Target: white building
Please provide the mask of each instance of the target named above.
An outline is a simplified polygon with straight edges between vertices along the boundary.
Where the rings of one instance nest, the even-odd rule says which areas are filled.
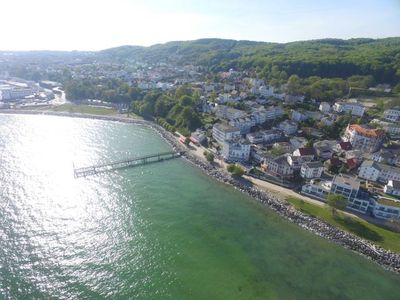
[[[400,121],[400,107],[393,107],[395,108],[385,110],[384,113],[383,117],[387,120],[393,122],[395,122]]]
[[[265,172],[275,177],[283,179],[289,179],[293,177],[293,170],[290,166],[287,161],[287,156],[285,155],[280,155],[282,156],[274,157],[270,157],[266,158],[264,162],[261,166],[264,171]]]
[[[239,128],[241,134],[245,134],[249,133],[252,127],[256,125],[255,119],[247,117],[243,117],[243,118],[234,119],[229,122],[230,125],[234,127]]]
[[[292,146],[292,149],[296,149],[304,147],[307,145],[308,141],[306,138],[302,137],[291,137],[289,141]]]
[[[375,217],[381,219],[399,219],[400,217],[400,201],[397,201],[385,198],[381,198],[379,199],[374,201],[373,211],[372,212]]]
[[[246,116],[246,112],[230,107],[222,105],[218,105],[216,108],[216,109],[215,113],[218,118],[230,120],[241,118]]]
[[[379,163],[377,163],[373,161],[365,161],[360,165],[358,176],[361,178],[372,181],[378,181],[378,180],[380,173],[381,170],[378,164]]]
[[[331,108],[330,104],[326,102],[321,102],[319,106],[319,110],[323,113],[326,113],[330,112]]]
[[[291,135],[296,133],[298,128],[298,126],[296,122],[290,120],[286,120],[282,122],[278,125],[278,128],[283,131],[286,135]]]
[[[308,162],[304,163],[301,165],[300,174],[302,178],[309,179],[316,178],[320,178],[323,172],[323,166],[321,162],[317,161],[313,162]]]
[[[303,112],[305,111],[299,110],[294,110],[293,109],[291,118],[293,121],[300,122],[304,121],[308,119],[308,116]]]
[[[390,180],[400,181],[400,168],[383,164],[373,161],[365,161],[360,165],[358,176],[365,179],[373,181],[377,181],[386,183]]]
[[[333,110],[339,113],[344,112],[349,112],[352,114],[350,115],[362,117],[365,111],[365,108],[359,104],[351,103],[336,102],[333,106]]]
[[[346,129],[345,133],[342,139],[346,142],[350,142],[353,148],[354,149],[358,149],[369,153],[374,152],[379,150],[384,140],[385,136],[384,131],[379,129],[370,129],[356,124],[348,125]]]
[[[400,181],[394,180],[389,180],[387,184],[384,187],[384,191],[385,193],[397,196],[400,196]]]
[[[271,130],[267,130],[261,131],[254,133],[250,133],[246,135],[246,138],[253,144],[270,143],[282,137],[282,133],[280,130],[272,129]]]
[[[303,185],[302,188],[301,193],[321,200],[325,201],[331,190],[332,181],[319,181],[311,180],[310,183]]]
[[[365,199],[360,197],[359,193],[360,187],[360,181],[353,177],[347,175],[339,174],[334,177],[332,181],[331,192],[332,193],[340,194],[341,195],[348,199],[348,208],[365,214],[370,204],[369,199]]]
[[[389,122],[383,121],[376,119],[375,119],[370,122],[373,123],[378,124],[381,128],[392,136],[392,137],[395,136],[395,137],[400,135],[400,123],[396,122]]]
[[[225,161],[237,161],[244,162],[249,160],[251,147],[249,142],[243,139],[234,139],[236,140],[225,141],[223,144],[222,153],[222,157],[223,157]]]
[[[213,137],[218,143],[223,144],[224,141],[229,140],[236,139],[234,138],[240,137],[240,130],[237,128],[231,126],[231,125],[223,123],[218,123],[213,126]]]

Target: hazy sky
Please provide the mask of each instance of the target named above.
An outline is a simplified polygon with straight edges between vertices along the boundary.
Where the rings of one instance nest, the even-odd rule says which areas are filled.
[[[175,40],[185,40],[212,37],[263,41],[282,42],[330,37],[335,38],[400,36],[400,0],[297,0],[183,0],[0,0],[0,50],[36,50],[40,49],[61,50],[97,50],[122,45],[149,45]]]

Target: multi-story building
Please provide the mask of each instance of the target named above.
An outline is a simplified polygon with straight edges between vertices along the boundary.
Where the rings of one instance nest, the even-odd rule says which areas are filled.
[[[268,157],[266,158],[261,166],[264,171],[269,174],[278,178],[284,179],[288,179],[293,178],[293,170],[288,163],[286,155],[280,155],[282,156],[274,157]]]
[[[302,178],[309,179],[316,178],[320,178],[323,172],[323,166],[321,162],[317,161],[313,162],[308,162],[304,163],[301,165],[300,174]]]
[[[331,191],[329,192],[339,194],[345,197],[348,201],[348,208],[360,212],[365,213],[370,205],[369,197],[368,195],[364,196],[362,192],[360,192],[360,181],[353,177],[347,175],[339,174],[334,177],[332,181]]]
[[[359,104],[351,103],[336,102],[333,106],[333,110],[340,113],[343,112],[349,112],[352,114],[350,115],[362,117],[365,111],[365,108]]]
[[[246,138],[253,144],[270,143],[282,137],[282,133],[280,130],[272,129],[270,130],[258,131],[258,132],[246,134]]]
[[[353,148],[356,149],[371,153],[379,150],[382,145],[383,141],[384,141],[385,135],[384,131],[379,129],[370,129],[357,124],[353,124],[347,126],[346,130],[342,139],[346,142],[350,142]]]
[[[225,161],[237,161],[244,162],[249,160],[251,147],[250,143],[246,140],[242,139],[236,139],[227,141],[229,140],[224,141],[222,151],[222,157],[223,157]]]
[[[302,188],[301,193],[318,199],[324,201],[325,201],[331,190],[332,181],[318,181],[312,180],[308,183],[302,186]]]
[[[397,196],[400,196],[400,181],[394,180],[389,180],[387,184],[384,187],[384,191],[385,193]]]
[[[213,126],[213,137],[218,143],[222,144],[226,140],[231,140],[237,137],[240,137],[240,130],[228,124],[224,123],[218,123]]]
[[[283,131],[286,135],[291,135],[297,132],[298,126],[296,122],[290,120],[286,120],[282,122],[278,125],[278,128]]]
[[[384,198],[380,198],[376,200],[374,200],[372,213],[376,218],[383,219],[400,219],[400,201],[395,201],[390,199]]]
[[[319,110],[323,113],[328,113],[331,109],[331,107],[329,103],[325,102],[321,102],[319,106]]]
[[[247,117],[242,117],[244,118],[232,119],[229,123],[230,125],[239,129],[241,134],[245,134],[249,133],[252,127],[256,125],[255,120],[251,118]]]
[[[218,105],[216,108],[216,109],[215,113],[218,118],[230,120],[246,117],[246,112],[230,107],[222,105]]]
[[[377,181],[386,183],[390,180],[395,180],[400,181],[400,168],[383,164],[373,161],[365,161],[360,165],[358,176],[365,179],[373,181]]]
[[[385,110],[384,113],[383,117],[387,120],[393,122],[395,122],[400,121],[400,107],[393,107],[395,108]]]

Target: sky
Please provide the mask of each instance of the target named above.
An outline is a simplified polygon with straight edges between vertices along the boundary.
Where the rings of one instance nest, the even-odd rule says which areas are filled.
[[[0,7],[0,50],[99,50],[124,45],[140,45],[145,46],[172,41],[205,38],[226,38],[240,40],[249,40],[273,42],[285,42],[323,38],[338,38],[369,37],[374,38],[400,36],[400,0],[280,0],[111,0],[1,0]]]

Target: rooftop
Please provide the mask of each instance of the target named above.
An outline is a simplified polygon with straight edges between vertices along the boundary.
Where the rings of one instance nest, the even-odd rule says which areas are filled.
[[[226,123],[217,123],[213,126],[216,128],[221,131],[228,132],[233,132],[240,131],[239,129],[230,125]]]
[[[362,127],[361,125],[355,124],[351,124],[353,125],[349,125],[349,129],[352,130],[356,131],[359,134],[369,137],[377,137],[384,136],[384,131],[379,129],[373,129]]]
[[[340,175],[335,175],[335,176],[332,181],[333,184],[340,185],[345,185],[349,186],[353,189],[357,189],[358,190],[360,186],[360,181],[355,177],[350,176],[342,174],[338,174]]]
[[[386,198],[382,198],[382,197],[377,200],[377,201],[379,204],[387,206],[400,207],[400,201],[396,201]]]

